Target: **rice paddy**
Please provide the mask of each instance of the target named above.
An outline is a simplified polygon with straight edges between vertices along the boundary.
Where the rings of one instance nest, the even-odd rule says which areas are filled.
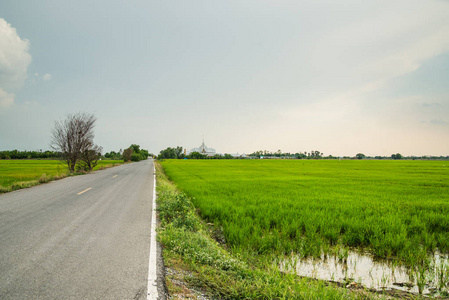
[[[293,256],[303,260],[330,255],[336,256],[355,251],[366,253],[377,259],[382,259],[391,264],[414,270],[414,282],[421,285],[420,291],[440,273],[441,280],[436,284],[447,288],[449,277],[444,271],[429,273],[436,252],[445,255],[449,252],[449,169],[444,161],[361,161],[345,160],[341,161],[309,160],[232,160],[224,161],[206,160],[168,160],[161,163],[168,177],[176,183],[179,188],[192,198],[202,217],[221,230],[227,245],[232,251],[250,259],[265,256],[289,259]]]
[[[0,160],[0,193],[19,189],[32,186],[38,184],[65,177],[69,175],[67,165],[58,160],[37,160],[25,159],[23,160]],[[108,165],[115,165],[123,162],[124,161],[110,160],[103,160],[98,162],[98,164],[93,170],[103,168]]]

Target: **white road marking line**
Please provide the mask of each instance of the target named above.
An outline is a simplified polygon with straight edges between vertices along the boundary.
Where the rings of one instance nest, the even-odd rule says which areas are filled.
[[[80,195],[92,189],[93,188],[89,188],[83,191],[78,193],[77,195]]]
[[[115,175],[111,178],[115,178],[119,175]]]
[[[156,218],[156,170],[154,166],[154,178],[153,197],[152,206],[151,223],[150,242],[149,265],[148,275],[147,296],[147,300],[154,300],[158,299],[157,280],[157,258],[156,251],[157,253],[156,240],[156,225],[157,227]]]

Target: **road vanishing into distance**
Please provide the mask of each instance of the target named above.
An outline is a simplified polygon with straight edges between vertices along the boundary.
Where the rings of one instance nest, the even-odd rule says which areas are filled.
[[[153,160],[123,165],[81,176],[70,177],[31,188],[0,195],[0,299],[147,299],[149,280],[150,231],[151,225],[154,176]],[[158,288],[163,294],[163,288],[161,283]]]

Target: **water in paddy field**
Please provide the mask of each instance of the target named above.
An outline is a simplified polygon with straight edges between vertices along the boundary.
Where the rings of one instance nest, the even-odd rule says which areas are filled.
[[[279,264],[281,271],[294,272],[300,276],[313,278],[323,280],[350,284],[378,290],[393,289],[419,294],[419,290],[417,282],[419,277],[424,284],[420,284],[423,288],[423,294],[433,294],[437,293],[440,287],[446,294],[449,290],[449,264],[448,255],[437,253],[431,258],[431,267],[424,272],[424,277],[419,275],[417,271],[413,271],[402,266],[394,265],[390,262],[383,260],[376,260],[370,255],[353,251],[349,251],[344,255],[322,255],[320,259],[314,258],[300,258],[296,256],[281,260]]]

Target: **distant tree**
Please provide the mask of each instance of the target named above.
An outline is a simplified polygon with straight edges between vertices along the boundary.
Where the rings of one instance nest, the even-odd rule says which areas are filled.
[[[122,156],[119,152],[111,151],[109,152],[104,154],[104,157],[110,159],[118,160],[122,158]]]
[[[132,145],[128,148],[132,148],[133,152],[134,153],[135,153],[139,154],[140,152],[140,146],[136,144],[130,144]]]
[[[158,159],[173,159],[177,158],[176,152],[174,148],[169,147],[164,150],[161,150],[159,156],[158,154]]]
[[[356,158],[359,159],[364,159],[366,156],[362,153],[358,153],[357,155],[356,153]]]
[[[275,156],[277,157],[281,157],[282,152],[279,148],[279,150],[275,152]]]
[[[90,150],[94,145],[93,141],[94,135],[94,129],[96,118],[93,114],[81,113],[69,114],[64,121],[56,121],[52,134],[52,138],[51,147],[55,150],[62,152],[62,160],[65,161],[70,171],[74,173],[76,164],[84,151]]]
[[[399,153],[395,153],[397,154],[393,154],[392,153],[391,158],[395,160],[399,160],[402,159],[402,155]]]
[[[169,147],[164,150],[161,150],[159,156],[158,154],[158,159],[180,159],[184,158],[183,147],[179,146],[175,147],[177,148],[173,148]]]
[[[183,147],[179,146],[178,146],[174,149],[175,151],[176,158],[180,159],[184,158],[183,149]]]
[[[256,151],[250,155],[255,156],[260,158],[262,155],[263,157],[263,151],[261,150],[257,151]]]
[[[140,149],[140,146],[136,144],[133,144],[128,148],[124,150],[122,156],[125,162],[130,161],[138,162],[139,161],[147,159],[150,154],[149,154],[148,150],[144,149]]]
[[[122,154],[122,157],[125,162],[127,162],[131,161],[131,158],[133,153],[133,149],[131,147],[126,149],[125,149]]]
[[[38,151],[29,151],[7,150],[3,150],[5,151],[0,151],[0,159],[44,159],[59,158],[61,157],[61,153],[56,151],[44,151],[46,152]]]
[[[207,156],[202,154],[198,152],[193,152],[191,153],[187,156],[187,157],[191,159],[203,159],[207,158]]]
[[[307,154],[305,153],[298,152],[300,153],[295,153],[295,158],[300,159],[302,159],[307,158]]]
[[[140,153],[142,157],[142,159],[147,159],[150,155],[148,151],[149,150],[143,149],[141,149]]]
[[[137,162],[141,160],[142,160],[142,156],[141,155],[137,153],[133,153],[131,156],[131,161]]]
[[[308,156],[309,158],[314,159],[318,159],[322,158],[323,153],[322,153],[319,151],[314,150],[316,151],[311,151]]]

